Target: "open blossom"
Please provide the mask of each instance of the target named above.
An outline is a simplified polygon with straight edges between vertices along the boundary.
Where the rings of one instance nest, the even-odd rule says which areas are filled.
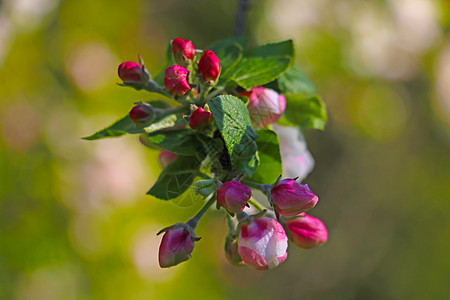
[[[233,213],[237,213],[243,210],[246,205],[252,194],[251,189],[237,181],[231,180],[233,181],[228,181],[222,184],[217,190],[217,200],[221,206],[225,208],[228,212]]]
[[[283,216],[295,216],[310,209],[314,207],[318,201],[318,197],[313,193],[307,185],[303,185],[299,183],[292,179],[286,179],[282,180],[272,188],[271,193],[274,206],[278,213]]]
[[[257,270],[267,270],[275,267],[284,261],[287,257],[288,238],[281,224],[269,217],[263,217],[259,218],[256,218],[248,224],[241,224],[238,240],[238,251],[240,256],[245,264]]]
[[[190,90],[190,86],[188,82],[188,77],[189,71],[185,68],[178,65],[174,65],[167,68],[165,72],[164,84],[167,91],[171,92],[175,96],[183,96],[186,92]]]
[[[130,61],[126,62],[124,62],[119,65],[118,70],[118,76],[125,82],[141,82],[142,80],[142,67],[140,64]]]
[[[189,124],[189,125],[192,129],[196,129],[201,128],[213,122],[214,119],[211,112],[207,111],[205,111],[201,106],[194,111],[192,113],[190,117]]]
[[[192,252],[194,248],[194,239],[186,228],[179,226],[173,226],[166,231],[161,242],[159,250],[159,263],[160,267],[165,268],[171,267],[189,259]]]
[[[210,50],[206,50],[200,59],[198,66],[198,73],[201,77],[204,82],[212,83],[217,80],[220,74],[221,69],[219,60],[215,53]]]
[[[281,117],[285,110],[286,106],[286,100],[284,96],[279,94],[274,90],[262,87],[254,87],[247,91],[241,92],[238,96],[246,96],[249,100],[247,106],[250,116],[253,122],[262,127],[270,123],[274,123]]]
[[[192,60],[195,54],[195,49],[191,41],[187,40],[184,40],[180,38],[175,38],[172,42],[172,53],[175,63],[176,63],[183,66],[187,66]]]
[[[327,229],[321,220],[306,214],[302,213],[296,218],[290,219],[286,219],[285,222],[286,227],[289,233],[289,235],[294,244],[302,248],[306,249],[310,249],[318,247],[327,241],[328,237],[328,233]]]
[[[273,124],[273,129],[276,133],[279,139],[280,152],[282,161],[283,171],[283,177],[298,177],[298,180],[301,181],[306,178],[309,173],[313,170],[315,162],[310,152],[308,151],[306,143],[299,129],[294,127],[287,127]]]

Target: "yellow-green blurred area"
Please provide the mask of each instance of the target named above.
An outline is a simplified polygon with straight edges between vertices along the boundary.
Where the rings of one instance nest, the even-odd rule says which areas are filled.
[[[265,272],[233,267],[227,263],[222,251],[226,229],[223,211],[212,210],[200,223],[196,233],[203,238],[196,245],[191,260],[169,269],[160,269],[157,260],[160,238],[155,233],[163,227],[188,220],[202,204],[184,205],[161,201],[145,195],[161,170],[157,162],[157,152],[143,147],[134,136],[90,142],[80,139],[126,115],[136,101],[152,100],[150,93],[117,86],[116,66],[122,61],[135,60],[140,52],[151,74],[156,75],[162,67],[167,42],[176,37],[190,39],[198,49],[231,34],[237,1],[177,0],[158,1],[76,0],[2,0],[0,8],[0,299],[450,299],[450,38],[450,5],[449,1],[415,0],[253,0],[245,32],[254,44],[293,38],[296,45],[296,62],[313,81],[328,107],[330,120],[324,132],[312,130],[304,132],[317,165],[306,181],[321,200],[310,213],[322,219],[329,229],[329,241],[316,250],[303,250],[291,245],[287,261],[275,269]]]

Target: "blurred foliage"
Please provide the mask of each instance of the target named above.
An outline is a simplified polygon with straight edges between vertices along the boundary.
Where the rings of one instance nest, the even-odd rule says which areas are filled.
[[[426,0],[357,1],[349,0],[253,1],[246,29],[251,41],[270,42],[291,38],[296,42],[296,62],[313,81],[328,107],[330,119],[325,131],[307,131],[305,135],[316,161],[316,168],[306,181],[321,198],[313,213],[323,219],[330,231],[329,243],[312,252],[289,247],[289,262],[265,273],[229,266],[222,251],[226,229],[222,213],[213,212],[200,223],[197,233],[203,240],[196,245],[192,259],[175,268],[161,271],[156,263],[160,238],[154,235],[161,228],[190,218],[202,203],[184,208],[143,195],[160,171],[156,151],[142,147],[133,137],[89,142],[79,138],[122,116],[136,102],[154,100],[148,93],[117,87],[116,68],[121,61],[134,60],[139,51],[154,76],[161,70],[167,41],[175,37],[190,38],[199,49],[231,34],[236,1],[179,1],[2,0],[0,6],[0,299],[252,299],[449,299],[450,257],[450,189],[449,128],[450,78],[449,1]]]

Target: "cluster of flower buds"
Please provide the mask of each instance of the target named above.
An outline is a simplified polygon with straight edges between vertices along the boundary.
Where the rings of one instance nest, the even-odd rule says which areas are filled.
[[[161,167],[166,168],[167,174],[180,166],[182,161],[194,156],[201,157],[199,171],[192,170],[192,177],[201,176],[203,180],[193,180],[189,178],[193,193],[209,199],[200,212],[186,223],[178,223],[159,231],[164,234],[159,251],[159,263],[162,268],[171,267],[189,259],[198,239],[194,231],[198,221],[213,203],[227,214],[229,231],[225,243],[225,257],[234,265],[244,265],[257,270],[266,270],[274,268],[286,260],[289,239],[296,246],[306,249],[316,248],[328,240],[328,232],[322,221],[305,213],[316,206],[318,198],[306,184],[301,184],[292,178],[278,179],[275,183],[260,184],[243,177],[242,169],[234,170],[232,158],[238,150],[229,147],[229,139],[219,124],[224,123],[225,116],[217,112],[216,96],[227,92],[248,99],[248,103],[233,96],[218,96],[225,109],[227,99],[235,100],[239,105],[227,110],[227,117],[245,111],[246,129],[273,127],[275,135],[281,132],[279,141],[283,164],[289,165],[289,161],[285,162],[286,157],[296,161],[282,171],[286,177],[287,170],[301,176],[300,182],[311,170],[314,162],[306,147],[298,138],[293,139],[293,133],[271,124],[279,120],[285,112],[287,103],[285,96],[274,90],[259,85],[239,93],[238,81],[231,89],[225,79],[219,80],[222,69],[219,59],[212,50],[196,50],[192,41],[176,38],[171,42],[172,64],[153,80],[140,57],[139,63],[125,62],[119,65],[118,74],[124,85],[159,93],[180,103],[179,107],[173,108],[140,102],[136,103],[129,113],[129,119],[137,126],[133,130],[148,138],[145,145],[161,151],[158,158]],[[258,189],[267,195],[268,205],[262,208],[252,197],[252,189]],[[221,145],[216,152],[195,153],[197,149],[203,152],[204,140]],[[169,131],[172,133],[167,144],[159,144],[150,138]],[[248,207],[259,210],[259,213],[249,215]],[[194,150],[186,154],[184,147],[185,143]],[[242,124],[229,124],[231,132]],[[257,157],[260,149],[255,149],[252,153]],[[167,121],[171,127],[158,124]],[[180,114],[175,117],[165,118],[174,113]],[[265,208],[272,209],[273,213],[267,212]],[[294,127],[295,134],[302,135]],[[208,168],[210,173],[201,173]],[[161,131],[152,136],[154,130]],[[229,70],[224,70],[224,74],[229,74]],[[247,103],[247,113],[243,103]],[[245,174],[250,176],[252,171]]]

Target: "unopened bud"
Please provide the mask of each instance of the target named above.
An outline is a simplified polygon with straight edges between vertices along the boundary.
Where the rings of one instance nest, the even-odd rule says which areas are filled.
[[[207,111],[205,111],[201,106],[194,111],[192,113],[190,117],[189,124],[189,126],[193,129],[200,129],[213,122],[214,119],[211,112]]]
[[[283,216],[295,216],[312,208],[317,204],[318,200],[318,196],[313,193],[307,185],[303,185],[299,183],[292,179],[284,179],[279,182],[272,188],[271,193],[273,203],[278,213]]]
[[[179,65],[174,65],[167,68],[165,72],[164,84],[167,91],[171,92],[175,96],[182,96],[186,94],[190,90],[190,86],[188,82],[188,75],[189,73],[187,69]]]
[[[198,66],[198,73],[203,81],[208,83],[211,84],[215,82],[218,78],[220,74],[221,68],[220,63],[218,58],[214,52],[210,50],[206,50],[200,59]]]
[[[284,222],[291,240],[292,240],[294,244],[302,248],[306,249],[310,249],[318,247],[327,241],[328,237],[328,232],[326,227],[320,219],[311,216],[303,213],[298,216],[299,217],[286,219],[285,218]]]
[[[142,67],[140,64],[130,61],[126,62],[124,62],[119,65],[118,70],[118,74],[121,79],[125,82],[140,82],[142,79]]]
[[[246,96],[249,100],[247,106],[251,119],[255,123],[259,126],[262,127],[270,123],[274,123],[281,117],[285,110],[286,106],[286,100],[284,96],[279,94],[274,90],[262,87],[254,87],[247,91],[242,92],[237,96]]]
[[[132,109],[129,113],[129,118],[138,126],[145,123],[150,122],[153,118],[155,114],[155,111],[151,105],[147,103],[139,102]]]
[[[282,263],[287,257],[288,238],[281,224],[269,217],[262,217],[258,218],[254,218],[250,223],[241,223],[238,241],[238,252],[244,263],[250,267],[259,270],[267,270],[275,267]]]
[[[228,212],[233,213],[237,213],[242,211],[246,205],[252,194],[251,189],[237,181],[228,181],[222,184],[217,190],[217,200],[221,206],[225,208]]]
[[[171,227],[166,230],[160,245],[159,252],[159,264],[161,268],[166,268],[174,266],[180,263],[189,259],[192,252],[194,248],[194,243],[196,239],[186,227],[182,225],[175,225]]]
[[[173,58],[176,64],[186,67],[191,63],[193,58],[195,54],[195,49],[191,41],[187,40],[184,40],[180,38],[175,38],[172,42],[172,52]]]

